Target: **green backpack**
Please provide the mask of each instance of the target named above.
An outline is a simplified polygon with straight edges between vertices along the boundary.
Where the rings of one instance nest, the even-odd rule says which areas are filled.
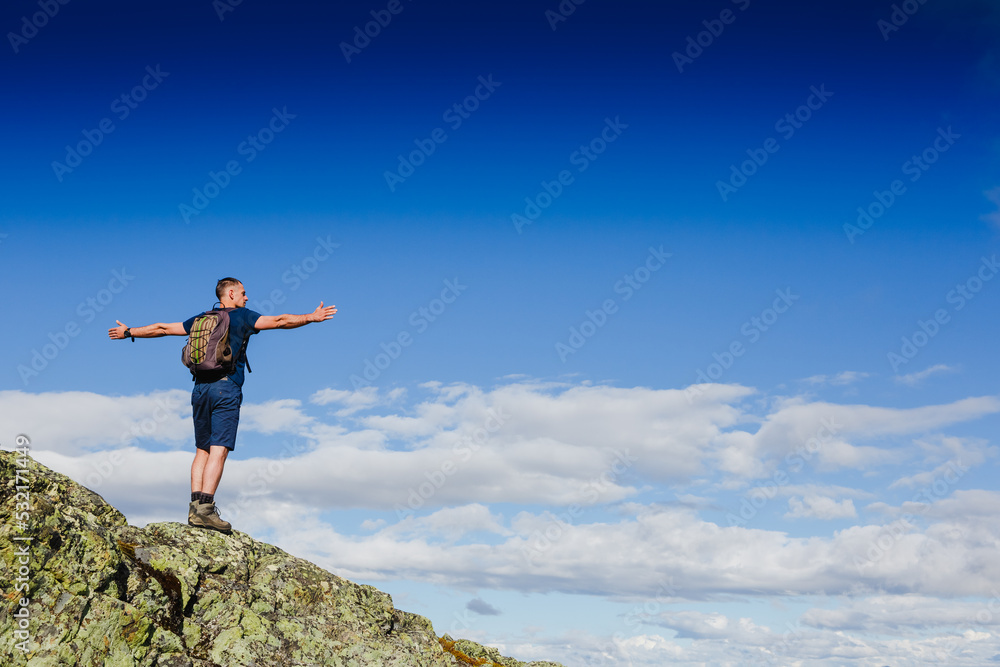
[[[231,348],[229,335],[230,323],[229,313],[236,308],[223,308],[219,307],[195,317],[187,341],[182,351],[182,363],[191,371],[193,379],[217,376],[221,377],[230,375],[235,371],[237,363],[241,357],[246,361],[247,370],[251,372],[249,361],[245,357],[249,336],[245,337],[238,354],[234,355]]]

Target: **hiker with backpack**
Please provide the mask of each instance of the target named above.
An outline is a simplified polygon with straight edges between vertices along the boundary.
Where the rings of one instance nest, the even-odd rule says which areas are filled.
[[[170,335],[189,336],[182,353],[182,361],[190,369],[195,383],[192,393],[192,405],[196,451],[191,470],[191,500],[188,518],[189,525],[227,532],[231,532],[231,524],[222,520],[215,505],[214,496],[222,475],[227,455],[234,449],[242,396],[244,369],[250,370],[245,355],[250,336],[262,330],[298,328],[307,324],[329,320],[337,311],[335,306],[323,306],[323,302],[310,314],[265,316],[246,308],[247,298],[243,284],[234,277],[219,279],[215,291],[221,307],[197,315],[183,322],[159,323],[131,329],[116,319],[117,326],[108,330],[109,339],[117,340],[160,337]]]

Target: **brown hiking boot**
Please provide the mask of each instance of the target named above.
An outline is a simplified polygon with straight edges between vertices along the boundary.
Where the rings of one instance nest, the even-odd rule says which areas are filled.
[[[196,511],[193,516],[189,518],[190,525],[215,530],[226,533],[231,533],[231,524],[222,520],[216,507],[214,502],[210,503],[197,503]]]
[[[190,525],[194,525],[193,521],[198,509],[198,501],[191,501],[189,506],[188,523]]]

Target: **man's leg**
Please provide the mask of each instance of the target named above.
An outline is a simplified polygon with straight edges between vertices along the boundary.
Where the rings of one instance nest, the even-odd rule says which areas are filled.
[[[192,392],[192,414],[193,418],[196,452],[191,469],[191,490],[192,494],[201,492],[203,483],[204,471],[209,458],[209,449],[212,433],[211,408],[211,397],[207,391],[206,385],[196,384]]]
[[[214,385],[204,385],[196,388],[192,399],[196,446],[196,452],[191,469],[191,493],[203,493],[213,496],[221,480],[228,453],[234,445],[239,418],[239,411],[242,400],[242,393],[238,387],[226,380]]]
[[[209,452],[201,449],[196,449],[196,453],[191,468],[191,489],[192,493],[200,493],[202,490],[205,467],[209,459]]]
[[[188,524],[195,526],[217,530],[228,533],[231,529],[231,525],[220,518],[216,509],[213,497],[222,475],[226,459],[229,451],[226,447],[213,445],[208,452],[198,448],[192,467],[191,478],[192,494],[199,494],[201,500],[193,500],[189,508]]]
[[[225,379],[209,385],[204,406],[208,409],[200,412],[195,405],[196,432],[202,427],[203,440],[196,437],[197,452],[192,467],[192,503],[189,514],[189,524],[226,532],[231,532],[231,524],[222,520],[215,505],[214,496],[220,482],[228,454],[235,445],[242,394],[240,387]]]
[[[225,446],[212,445],[207,456],[202,456],[206,461],[203,467],[201,481],[201,488],[196,490],[210,495],[214,495],[223,474],[225,462],[227,458],[229,451]],[[196,463],[200,455],[206,454],[203,450],[199,450],[196,456]]]

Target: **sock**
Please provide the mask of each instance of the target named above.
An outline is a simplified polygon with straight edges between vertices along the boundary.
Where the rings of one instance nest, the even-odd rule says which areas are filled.
[[[199,500],[201,495],[200,492],[192,492],[191,495],[191,502],[194,502]]]
[[[214,494],[200,493],[201,498],[200,502],[203,504],[209,504],[214,502]]]

